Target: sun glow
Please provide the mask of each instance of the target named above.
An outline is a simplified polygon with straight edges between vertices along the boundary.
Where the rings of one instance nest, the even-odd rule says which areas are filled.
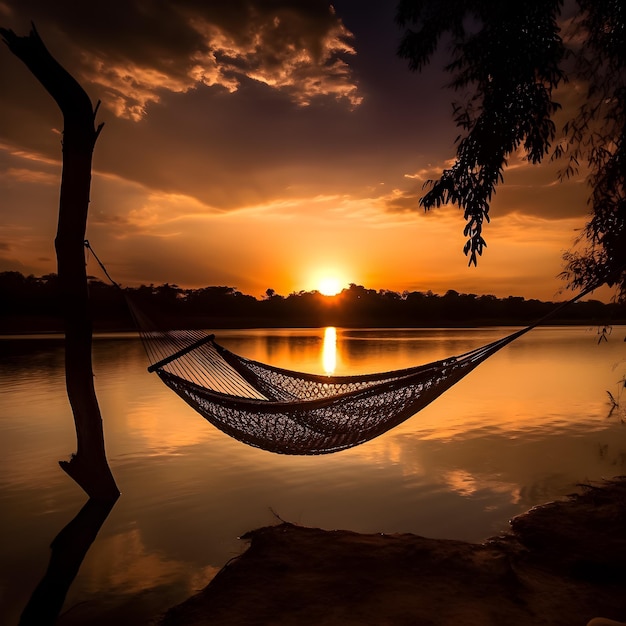
[[[319,282],[318,290],[322,295],[329,296],[333,296],[338,294],[342,289],[341,281],[337,278],[333,277],[323,277]]]

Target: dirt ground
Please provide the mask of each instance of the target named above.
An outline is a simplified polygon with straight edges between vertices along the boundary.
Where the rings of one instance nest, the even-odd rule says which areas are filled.
[[[411,534],[375,535],[301,527],[286,522],[252,531],[243,537],[251,543],[244,554],[230,562],[203,591],[168,611],[159,621],[160,626],[199,625],[279,625],[474,626],[585,625],[595,617],[626,621],[626,477],[618,477],[600,484],[583,485],[567,499],[537,507],[512,520],[509,532],[480,544],[426,538]]]

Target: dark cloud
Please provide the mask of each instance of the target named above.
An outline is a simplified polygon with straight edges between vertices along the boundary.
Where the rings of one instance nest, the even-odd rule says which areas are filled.
[[[567,219],[584,215],[589,191],[585,178],[581,175],[568,179],[561,180],[559,176],[560,162],[552,162],[534,165],[518,157],[511,157],[512,166],[504,171],[504,180],[497,188],[491,203],[491,216],[519,213],[551,220]],[[385,202],[385,209],[393,213],[414,212],[424,212],[424,208],[420,204],[420,199],[429,188],[428,181],[437,179],[446,165],[442,164],[438,169],[430,168],[417,174],[407,176],[411,181],[404,190],[388,197]],[[425,214],[429,215],[435,213],[441,209],[435,208]]]
[[[399,34],[393,19],[394,7],[385,1],[363,4],[335,2],[335,11],[321,1],[209,2],[109,2],[94,12],[83,3],[62,0],[56,3],[11,0],[14,15],[5,20],[17,31],[26,33],[32,16],[51,51],[72,70],[93,82],[85,85],[92,98],[104,100],[99,117],[107,123],[95,151],[95,167],[159,190],[190,194],[210,207],[229,209],[303,191],[313,180],[321,193],[365,193],[365,188],[384,182],[389,186],[404,185],[403,175],[414,169],[422,154],[434,151],[443,159],[455,133],[437,89],[425,96],[422,79],[411,74],[395,54]],[[15,82],[0,103],[0,119],[9,121],[0,132],[11,143],[30,147],[58,157],[59,137],[49,130],[62,124],[58,111],[30,74],[9,54],[0,54],[0,62]],[[213,40],[230,36],[233,49],[229,52],[223,40],[219,57],[222,73],[211,86],[210,77],[189,76],[190,69],[208,50],[206,28],[217,27]],[[297,64],[297,50],[309,52],[308,61]],[[355,55],[341,51],[341,43],[355,47]],[[138,122],[115,117],[112,112],[133,116]],[[228,80],[236,81],[236,92],[228,92]],[[204,57],[204,70],[211,70]]]
[[[497,190],[491,204],[490,218],[497,218],[508,214],[517,213],[552,220],[559,220],[573,218],[581,218],[585,215],[588,189],[587,185],[580,181],[566,181],[561,183],[557,182],[545,186],[533,185],[524,186],[503,184]],[[392,199],[387,205],[388,210],[395,212],[424,212],[424,208],[418,204],[420,196],[408,194]],[[442,210],[435,208],[426,212],[427,216]]]
[[[34,21],[44,39],[67,68],[81,79],[97,86],[104,92],[103,102],[119,115],[137,120],[144,116],[147,103],[159,101],[162,92],[185,92],[200,84],[215,85],[234,91],[243,77],[249,77],[284,91],[295,101],[303,104],[320,95],[347,99],[354,107],[360,100],[349,67],[342,57],[352,54],[351,36],[329,5],[322,1],[298,3],[278,2],[268,0],[221,2],[107,2],[94,11],[88,3],[63,0],[53,3],[44,3],[31,0],[12,1],[8,3],[13,30],[27,31],[30,20]]]

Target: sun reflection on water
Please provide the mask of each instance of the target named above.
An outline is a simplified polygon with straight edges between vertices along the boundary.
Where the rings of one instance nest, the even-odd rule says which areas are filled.
[[[127,611],[131,605],[152,615],[191,595],[242,548],[237,538],[247,531],[275,522],[272,511],[304,525],[325,528],[347,528],[359,532],[406,532],[478,542],[503,531],[513,515],[574,491],[574,484],[626,472],[626,430],[615,412],[609,420],[605,389],[619,377],[614,365],[623,359],[623,342],[613,340],[601,343],[583,327],[540,328],[499,352],[414,417],[379,438],[335,455],[303,457],[276,455],[244,445],[218,431],[145,369],[145,354],[137,337],[101,337],[94,342],[94,369],[112,469],[124,493],[91,548],[65,601],[76,617],[79,611]],[[0,481],[0,530],[15,540],[0,545],[0,584],[5,602],[0,602],[0,623],[15,623],[43,571],[49,540],[79,507],[82,495],[55,464],[71,450],[75,434],[63,382],[63,345],[50,346],[37,337],[0,347],[13,358],[0,360],[0,453],[6,465]],[[348,329],[331,328],[221,330],[227,348],[252,359],[295,370],[329,374],[354,374],[404,368],[466,351],[505,335],[508,329]]]
[[[337,365],[337,333],[335,327],[326,327],[324,330],[322,357],[323,368],[325,373],[330,375],[335,372]]]

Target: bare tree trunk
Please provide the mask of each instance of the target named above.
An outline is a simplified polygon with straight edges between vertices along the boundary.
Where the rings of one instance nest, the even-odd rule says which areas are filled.
[[[87,94],[78,83],[50,54],[33,26],[29,36],[20,37],[10,30],[0,28],[0,34],[9,48],[28,68],[58,104],[64,118],[63,147],[63,164],[60,197],[58,227],[55,243],[57,257],[59,286],[65,325],[65,361],[67,393],[73,412],[77,436],[77,451],[70,461],[60,461],[60,466],[94,499],[115,499],[120,495],[106,458],[101,415],[95,392],[92,367],[92,327],[89,307],[84,244],[90,194],[92,155],[102,124],[95,129],[94,120],[96,113]]]

